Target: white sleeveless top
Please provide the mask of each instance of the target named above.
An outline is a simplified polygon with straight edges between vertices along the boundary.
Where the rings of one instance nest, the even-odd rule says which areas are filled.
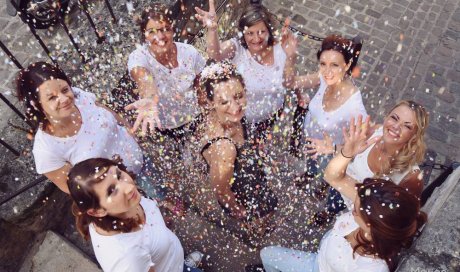
[[[312,99],[309,104],[309,110],[307,113],[304,123],[304,132],[307,137],[318,139],[323,139],[324,137],[323,132],[326,132],[332,139],[334,144],[343,144],[344,140],[343,139],[342,128],[348,125],[351,117],[356,117],[361,114],[365,118],[367,117],[367,113],[363,103],[361,93],[359,90],[353,94],[337,109],[333,111],[326,112],[323,107],[323,99],[327,86],[327,84],[322,75],[320,75],[320,85],[318,90]]]
[[[388,272],[389,270],[385,261],[381,259],[377,259],[369,257],[362,256],[357,253],[353,254],[353,249],[349,242],[344,237],[359,228],[351,212],[347,212],[338,217],[332,229],[326,233],[321,241],[318,253],[318,257],[319,271],[324,272]]]
[[[361,183],[367,178],[371,178],[375,176],[369,167],[368,162],[368,157],[371,150],[375,144],[369,146],[365,151],[355,156],[354,160],[348,165],[346,172],[347,174],[360,183]],[[419,170],[419,165],[415,164],[410,167],[404,171],[392,171],[391,175],[386,175],[381,178],[387,179],[391,179],[395,184],[399,185],[402,180],[412,171]],[[375,131],[371,138],[383,135],[383,128],[381,127]],[[346,204],[350,207],[350,200],[343,196]]]
[[[283,107],[284,98],[286,91],[283,85],[283,72],[286,60],[286,55],[279,43],[273,46],[274,58],[274,64],[269,66],[260,64],[250,53],[247,49],[243,47],[237,39],[234,38],[230,40],[233,44],[236,50],[232,62],[237,67],[237,71],[242,75],[246,87],[247,95],[246,117],[249,122],[254,123],[269,119],[274,113]]]

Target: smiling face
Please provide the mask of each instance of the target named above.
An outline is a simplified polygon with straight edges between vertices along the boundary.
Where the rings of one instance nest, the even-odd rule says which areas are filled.
[[[164,53],[172,49],[173,43],[173,37],[174,33],[172,27],[172,25],[162,20],[149,20],[146,26],[144,36],[145,34],[145,39],[149,44],[152,51],[156,53]]]
[[[389,115],[385,118],[383,126],[383,138],[384,142],[397,144],[404,145],[408,143],[411,138],[415,135],[417,129],[415,112],[406,105],[400,105],[391,111]]]
[[[127,218],[131,216],[136,209],[141,200],[141,196],[132,178],[126,172],[122,171],[116,166],[111,166],[105,174],[105,178],[100,182],[93,185],[94,191],[98,197],[100,206],[103,212],[98,213],[101,217],[107,215],[113,216],[119,218]]]
[[[244,88],[240,81],[235,78],[232,78],[228,80],[218,83],[214,85],[214,98],[211,102],[215,111],[217,117],[220,123],[224,124],[240,122],[244,115],[244,111],[246,106],[246,96]]]
[[[328,86],[334,85],[340,83],[343,79],[345,75],[351,64],[346,64],[344,57],[341,53],[334,50],[324,50],[321,54],[319,61],[319,70],[326,82]]]
[[[39,87],[39,100],[42,108],[45,114],[49,120],[57,119],[57,120],[69,117],[73,113],[76,111],[75,98],[70,86],[67,82],[61,79],[53,79],[43,82]]]
[[[248,50],[252,53],[256,53],[265,50],[268,46],[269,35],[269,31],[266,25],[263,21],[260,21],[255,24],[252,26],[244,28],[243,35],[246,43],[248,47]]]

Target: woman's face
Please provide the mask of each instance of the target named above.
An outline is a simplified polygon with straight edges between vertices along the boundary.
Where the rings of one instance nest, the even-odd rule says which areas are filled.
[[[249,51],[253,53],[256,53],[266,49],[268,46],[269,35],[269,31],[267,27],[263,21],[259,21],[254,25],[250,27],[245,28],[244,32],[243,30],[243,35]]]
[[[403,145],[407,144],[417,131],[416,119],[415,112],[406,105],[400,105],[390,112],[390,114],[385,118],[383,126],[383,141],[386,143],[391,143]]]
[[[325,80],[328,86],[333,85],[341,82],[345,76],[346,73],[350,66],[346,63],[344,58],[342,54],[334,50],[326,50],[321,53],[319,61],[319,70],[321,74]]]
[[[135,209],[136,209],[141,200],[141,196],[132,178],[126,172],[122,171],[116,166],[111,166],[105,175],[105,178],[100,182],[93,185],[93,188],[99,199],[100,207],[109,215],[120,218],[126,218],[125,214],[129,214]]]
[[[67,82],[61,79],[52,79],[44,82],[38,87],[40,104],[48,119],[57,119],[57,120],[68,117],[75,112],[76,108],[75,103],[74,105],[75,98],[70,86]]]
[[[146,26],[145,34],[145,39],[150,45],[151,50],[157,53],[164,53],[168,51],[172,47],[173,43],[173,37],[174,33],[171,25],[163,20],[149,20]]]
[[[239,80],[232,77],[230,80],[216,84],[214,87],[214,100],[211,102],[215,110],[218,120],[223,124],[240,122],[244,115],[246,104],[246,95],[243,86]]]

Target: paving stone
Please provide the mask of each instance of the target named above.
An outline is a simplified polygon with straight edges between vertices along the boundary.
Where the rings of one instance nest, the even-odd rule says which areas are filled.
[[[380,18],[382,14],[372,9],[366,9],[365,14],[377,19]]]
[[[297,14],[291,19],[295,22],[301,25],[305,25],[307,22],[307,20],[302,16]]]

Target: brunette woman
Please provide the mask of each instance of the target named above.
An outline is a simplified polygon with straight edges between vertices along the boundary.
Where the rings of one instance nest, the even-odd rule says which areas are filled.
[[[67,184],[73,201],[72,211],[76,218],[76,226],[81,235],[87,240],[91,239],[96,258],[104,271],[135,271],[164,272],[200,271],[200,269],[184,266],[184,253],[181,243],[175,234],[170,230],[166,226],[161,213],[155,200],[144,198],[138,190],[131,175],[127,171],[122,163],[102,158],[95,158],[83,161],[75,165],[70,171]]]
[[[205,61],[199,52],[191,45],[174,41],[174,21],[171,15],[171,9],[164,5],[156,3],[143,11],[140,20],[141,45],[136,48],[129,56],[128,67],[131,76],[138,86],[139,95],[142,99],[128,106],[127,109],[139,109],[139,115],[133,128],[137,129],[140,125],[145,134],[149,125],[151,130],[154,128],[161,128],[157,132],[167,135],[181,142],[189,130],[193,130],[193,121],[199,116],[200,111],[195,93],[193,89],[193,82],[196,76],[204,67]]]
[[[282,112],[286,91],[283,85],[283,70],[286,60],[286,55],[281,44],[274,35],[275,29],[270,15],[266,8],[260,4],[251,4],[245,8],[238,22],[238,37],[223,42],[219,41],[217,30],[217,22],[214,4],[214,0],[209,0],[209,12],[196,8],[197,13],[196,17],[207,27],[207,53],[210,58],[219,61],[225,59],[230,59],[244,79],[247,95],[246,119],[256,131],[258,136],[263,136],[264,132],[271,127]]]
[[[245,85],[241,75],[236,72],[236,67],[227,61],[208,64],[200,75],[200,82],[203,90],[206,94],[208,111],[204,122],[200,125],[195,139],[198,145],[196,149],[199,153],[202,161],[206,164],[209,181],[204,184],[197,184],[198,191],[205,194],[197,197],[197,202],[202,203],[201,208],[205,211],[207,207],[222,209],[231,216],[258,228],[264,225],[277,206],[277,199],[269,188],[264,174],[263,167],[260,163],[263,159],[259,156],[257,151],[247,138],[245,123],[243,119],[245,113],[246,101]],[[217,206],[209,205],[216,202]]]
[[[60,68],[44,62],[37,62],[20,71],[17,78],[17,97],[25,103],[27,118],[36,123],[38,127],[34,139],[33,154],[35,159],[36,169],[39,174],[43,174],[64,192],[69,193],[66,182],[67,175],[71,167],[82,160],[94,157],[100,157],[111,158],[117,154],[124,160],[129,170],[135,173],[140,173],[143,163],[143,153],[132,135],[128,132],[127,128],[120,125],[127,123],[116,114],[96,101],[95,95],[72,86],[71,81]]]
[[[362,184],[356,185],[358,181],[344,173],[352,158],[364,151],[371,145],[378,141],[380,137],[369,138],[369,118],[363,124],[360,116],[356,125],[352,119],[349,131],[344,132],[344,146],[336,157],[331,160],[326,169],[325,180],[343,195],[353,200],[352,211],[339,216],[333,228],[322,239],[318,253],[310,253],[279,247],[269,247],[262,250],[261,255],[265,270],[269,272],[278,271],[338,271],[342,272],[353,271],[396,271],[400,249],[410,247],[417,231],[426,221],[426,214],[420,210],[420,203],[418,199],[404,188],[386,180],[368,178],[361,180]]]

